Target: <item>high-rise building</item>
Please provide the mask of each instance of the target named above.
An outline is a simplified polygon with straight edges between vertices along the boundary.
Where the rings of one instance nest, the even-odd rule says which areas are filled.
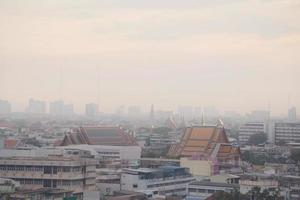
[[[30,99],[28,105],[27,109],[26,110],[27,112],[35,114],[45,114],[46,112],[46,103],[43,101],[36,100],[32,99]]]
[[[72,115],[74,114],[73,105],[74,104],[66,104],[62,101],[60,100],[58,101],[50,102],[49,107],[49,113],[52,115]]]
[[[0,114],[7,114],[11,113],[11,105],[8,101],[4,100],[0,100]]]
[[[154,120],[154,105],[152,103],[150,113],[150,119],[153,120]]]
[[[300,142],[300,123],[275,123],[274,125],[275,139],[275,143],[278,144],[283,143],[287,143]]]
[[[270,111],[264,110],[256,110],[252,111],[249,115],[249,117],[248,115],[250,121],[266,121],[270,119]]]
[[[289,122],[296,122],[297,120],[297,118],[296,107],[290,107],[292,108],[288,109],[288,118]]]
[[[50,102],[49,107],[49,114],[54,115],[61,115],[63,114],[64,102],[62,101],[53,101],[55,102]]]
[[[64,104],[63,110],[63,114],[66,115],[73,115],[74,113],[74,108],[73,104],[66,104],[65,106]]]
[[[250,122],[243,124],[239,129],[239,136],[238,136],[240,144],[247,144],[249,140],[252,135],[261,134],[267,134],[267,123],[263,122]]]
[[[99,111],[98,105],[94,103],[88,103],[90,104],[86,104],[85,107],[85,114],[90,117],[94,117],[98,115]]]

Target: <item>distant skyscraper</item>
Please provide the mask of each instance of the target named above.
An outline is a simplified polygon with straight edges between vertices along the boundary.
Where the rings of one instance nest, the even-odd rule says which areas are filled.
[[[153,104],[151,105],[150,116],[151,120],[154,120],[154,105]]]
[[[61,101],[58,101],[50,102],[49,107],[49,113],[52,115],[63,115],[64,107],[64,102],[60,100]]]
[[[291,122],[296,122],[297,120],[297,118],[296,107],[290,107],[292,108],[288,109],[288,120]]]
[[[131,117],[135,118],[141,116],[141,110],[139,106],[132,106],[128,107],[128,116]]]
[[[99,111],[98,105],[93,103],[88,103],[90,104],[86,104],[85,107],[85,114],[90,117],[94,117],[98,115]]]
[[[0,114],[7,114],[11,113],[11,104],[9,102],[4,100],[0,100]]]
[[[26,111],[30,113],[37,114],[45,114],[46,112],[46,103],[42,101],[31,99],[30,98],[28,106]]]
[[[262,110],[255,110],[254,112],[253,110],[249,116],[250,120],[253,121],[266,121],[270,119],[270,111]]]
[[[74,114],[73,105],[74,104],[64,104],[64,102],[60,100],[58,101],[50,102],[49,107],[49,113],[52,115],[58,115],[56,116],[63,115],[72,115]]]
[[[63,111],[63,115],[73,115],[74,113],[74,108],[73,104],[66,104],[65,106],[64,104]]]

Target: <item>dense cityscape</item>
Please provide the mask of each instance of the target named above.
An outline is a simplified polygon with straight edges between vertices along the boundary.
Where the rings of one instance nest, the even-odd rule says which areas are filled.
[[[0,200],[300,200],[300,0],[0,0]]]
[[[283,118],[273,118],[268,110],[256,110],[246,115],[235,113],[219,113],[215,107],[205,107],[179,106],[177,111],[156,111],[154,105],[150,105],[148,112],[142,112],[139,106],[130,106],[113,114],[103,114],[95,103],[85,104],[85,114],[75,114],[72,109],[72,105],[65,105],[61,100],[49,104],[49,113],[45,102],[30,99],[25,112],[12,112],[9,101],[0,100],[1,115],[0,126],[1,135],[0,140],[0,190],[2,199],[191,199],[284,199],[295,200],[300,198],[300,176],[299,172],[300,152],[300,127],[295,107],[291,107]]]

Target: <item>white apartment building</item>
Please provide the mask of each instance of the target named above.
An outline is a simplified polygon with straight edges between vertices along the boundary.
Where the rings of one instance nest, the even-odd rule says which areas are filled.
[[[190,175],[188,168],[171,166],[163,166],[165,167],[155,168],[156,169],[150,168],[128,169],[123,169],[121,177],[121,190],[127,190],[131,191],[147,193],[147,192],[151,192],[155,195],[186,195],[187,184],[195,180],[196,179]]]
[[[275,123],[274,125],[275,139],[275,143],[277,144],[282,142],[287,143],[300,142],[300,123]]]
[[[0,177],[5,178],[12,179],[20,183],[21,187],[30,189],[42,187],[49,188],[58,188],[72,191],[80,199],[82,199],[84,190],[85,191],[95,190],[95,175],[96,161],[92,158],[85,156],[89,153],[83,151],[73,150],[66,151],[59,154],[49,154],[45,156],[42,149],[38,149],[35,154],[29,152],[27,156],[25,154],[23,150],[20,157],[18,156],[17,150],[11,150],[16,152],[10,155],[17,155],[9,157],[5,154],[9,153],[6,151],[2,157],[0,151]],[[40,154],[36,153],[40,150]]]
[[[247,144],[251,135],[260,134],[267,134],[267,124],[263,122],[250,122],[243,124],[239,129],[239,143],[242,144]]]

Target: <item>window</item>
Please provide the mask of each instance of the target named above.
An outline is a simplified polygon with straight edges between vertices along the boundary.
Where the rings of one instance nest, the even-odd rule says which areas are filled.
[[[69,167],[63,167],[63,172],[70,172],[71,170],[71,168]]]
[[[44,166],[44,174],[51,174],[52,172],[52,167],[50,166]]]
[[[133,184],[133,188],[137,188],[139,186],[137,184]]]

